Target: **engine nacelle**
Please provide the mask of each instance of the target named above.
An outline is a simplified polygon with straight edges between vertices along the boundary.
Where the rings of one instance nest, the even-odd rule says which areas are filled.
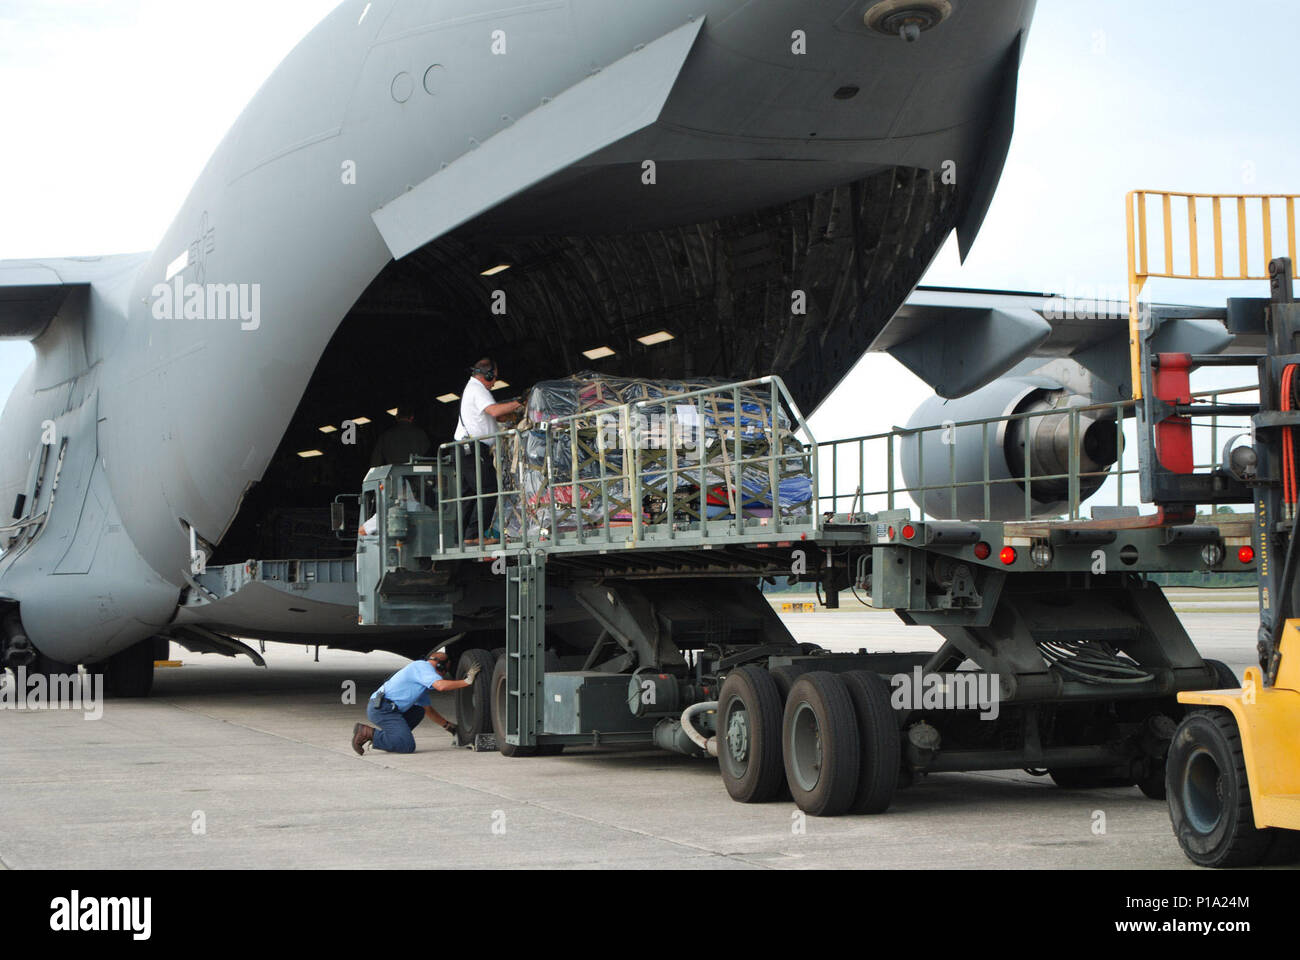
[[[1056,516],[1068,511],[1071,446],[1069,407],[1090,406],[1093,402],[1042,376],[1002,379],[964,397],[948,400],[934,396],[919,407],[908,423],[909,429],[938,427],[903,437],[901,459],[904,482],[928,516],[940,519],[1010,520]],[[1106,477],[1087,474],[1103,473],[1117,461],[1120,442],[1114,410],[1105,409],[1080,413],[1077,438],[1081,501],[1098,492]],[[1053,410],[1063,412],[1016,420],[994,419]],[[971,420],[995,420],[987,425],[954,426]],[[987,450],[988,510],[986,516],[984,483]],[[1027,513],[1025,475],[1030,477]],[[920,487],[934,488],[925,491],[923,506]]]

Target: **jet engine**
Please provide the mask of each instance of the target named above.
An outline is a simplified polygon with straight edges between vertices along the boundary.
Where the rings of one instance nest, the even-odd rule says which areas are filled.
[[[1052,517],[1069,511],[1069,477],[1072,445],[1077,447],[1080,502],[1096,493],[1105,481],[1104,473],[1116,462],[1122,441],[1113,408],[1091,409],[1077,414],[1078,427],[1072,441],[1070,408],[1092,406],[1094,402],[1045,377],[1004,378],[966,396],[949,400],[934,396],[921,405],[912,417],[901,445],[901,462],[904,480],[914,501],[933,518],[1009,520]]]

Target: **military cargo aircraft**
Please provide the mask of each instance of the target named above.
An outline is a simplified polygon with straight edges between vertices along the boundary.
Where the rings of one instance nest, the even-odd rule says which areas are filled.
[[[867,349],[889,349],[950,396],[987,386],[1038,350],[1050,334],[1025,304],[958,303],[936,293],[899,312],[940,247],[955,230],[963,257],[974,242],[995,190],[1012,135],[1018,73],[1034,9],[1032,0],[513,0],[345,0],[286,57],[225,137],[157,247],[143,254],[0,262],[0,336],[31,341],[36,354],[0,417],[0,533],[4,663],[51,671],[72,664],[98,665],[121,696],[147,693],[160,638],[198,650],[252,653],[237,637],[422,653],[432,635],[357,627],[354,587],[341,583],[338,604],[304,600],[264,580],[215,602],[199,570],[351,556],[328,522],[333,498],[360,485],[373,439],[397,406],[411,403],[431,436],[450,438],[457,415],[453,395],[478,357],[490,353],[516,385],[592,367],[637,376],[782,376],[804,409],[816,408]],[[951,360],[921,348],[941,330],[988,348],[954,380]],[[433,640],[476,629],[471,618]]]

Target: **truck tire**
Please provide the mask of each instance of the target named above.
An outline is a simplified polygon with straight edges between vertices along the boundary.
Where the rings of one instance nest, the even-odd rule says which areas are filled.
[[[104,688],[106,696],[123,699],[147,697],[151,692],[154,672],[155,644],[153,638],[140,642],[114,655],[98,666],[104,673]]]
[[[815,671],[804,675],[795,683],[785,704],[782,728],[783,755],[787,781],[796,804],[802,810],[815,816],[834,816],[846,812],[852,805],[857,793],[861,763],[861,745],[853,702],[842,677],[826,671]]]
[[[495,665],[488,652],[481,649],[472,649],[461,652],[455,678],[463,680],[472,666],[479,666],[479,673],[473,685],[456,691],[456,721],[460,742],[472,743],[476,736],[493,732],[493,724],[491,712],[491,679]]]
[[[1220,689],[1241,689],[1241,683],[1235,672],[1223,661],[1207,659],[1203,661],[1214,670]]]
[[[783,707],[795,682],[806,672],[805,668],[791,664],[775,668],[769,671],[772,678],[776,684],[780,696],[780,700]]]
[[[1189,712],[1177,729],[1167,758],[1167,792],[1172,828],[1185,854],[1196,864],[1208,867],[1240,867],[1257,865],[1265,859],[1274,840],[1274,829],[1256,829],[1240,735],[1235,719],[1225,710]]]
[[[887,810],[898,787],[901,767],[901,737],[896,714],[891,704],[891,688],[881,675],[864,670],[854,670],[841,675],[852,701],[857,721],[861,751],[859,779],[856,794],[850,808],[853,813],[878,814]]]
[[[719,767],[725,787],[734,800],[744,803],[760,803],[775,799],[783,789],[785,779],[781,743],[781,700],[775,680],[764,668],[751,664],[740,667],[728,675],[719,694],[718,723],[718,747]]]
[[[537,745],[528,747],[509,744],[506,739],[506,709],[508,694],[506,656],[502,654],[497,660],[492,671],[489,694],[487,701],[490,705],[490,724],[497,742],[497,749],[505,757],[555,756],[563,752],[564,744]]]

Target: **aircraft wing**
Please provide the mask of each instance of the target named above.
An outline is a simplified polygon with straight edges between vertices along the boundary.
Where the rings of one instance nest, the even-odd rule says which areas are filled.
[[[1040,293],[919,287],[881,331],[869,349],[890,353],[945,398],[964,396],[1002,376],[1028,358],[1072,358],[1117,390],[1118,395],[1130,395],[1127,303],[1062,298]],[[1153,303],[1149,308],[1152,321],[1158,324],[1158,349],[1172,352],[1217,353],[1233,347],[1234,337],[1225,329],[1226,309]]]

